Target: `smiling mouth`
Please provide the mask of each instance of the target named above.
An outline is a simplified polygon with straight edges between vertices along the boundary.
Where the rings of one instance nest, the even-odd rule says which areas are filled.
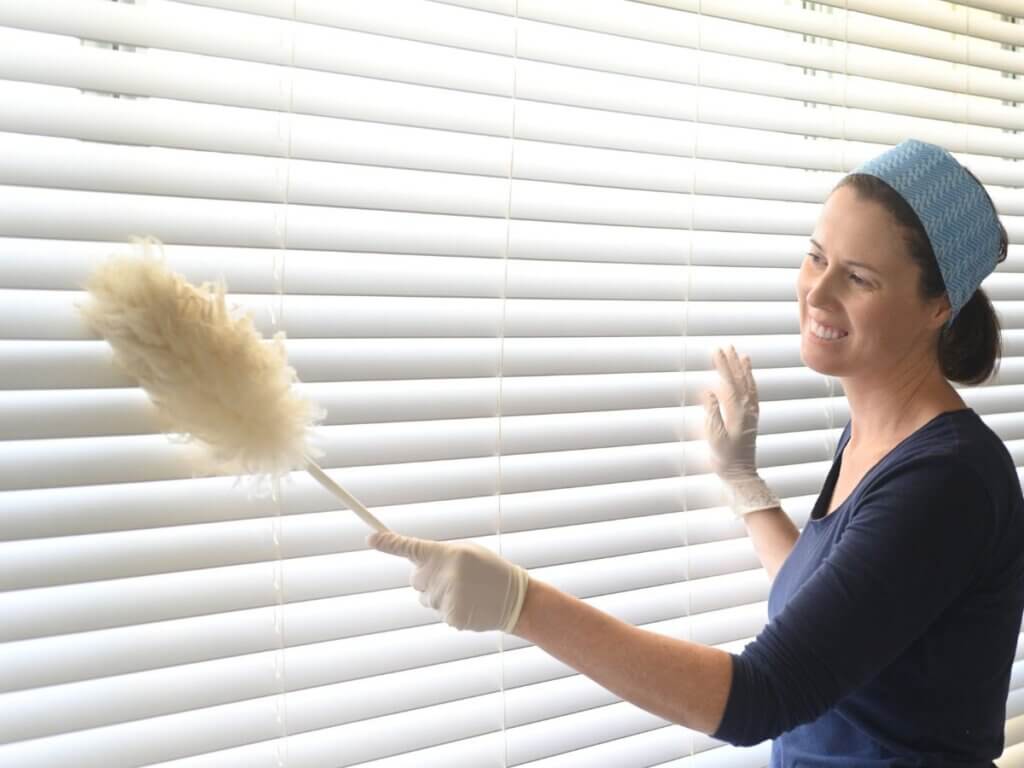
[[[812,319],[808,317],[807,322],[807,332],[818,340],[825,341],[838,341],[848,336],[850,332],[841,331],[834,329],[829,329],[823,326]]]

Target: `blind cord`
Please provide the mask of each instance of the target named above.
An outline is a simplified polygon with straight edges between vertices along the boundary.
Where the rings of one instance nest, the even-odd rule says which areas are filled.
[[[689,536],[688,504],[686,489],[688,474],[686,446],[686,393],[688,364],[689,316],[692,279],[697,159],[700,128],[700,99],[702,87],[701,75],[703,18],[702,13],[702,0],[698,0],[696,80],[694,107],[693,132],[691,146],[691,185],[689,201],[689,238],[686,252],[686,283],[684,299],[684,318],[681,375],[681,397],[682,409],[681,428],[682,434],[681,449],[681,482],[684,573],[686,596],[686,639],[693,642],[692,608],[691,555]],[[694,738],[691,732],[689,738],[689,754],[692,763],[694,755]]]
[[[965,80],[966,93],[961,95],[964,106],[963,131],[963,143],[962,152],[966,153],[970,150],[969,139],[970,130],[969,113],[970,98],[973,93],[970,82],[972,65],[970,59],[970,45],[971,37],[970,24],[972,9],[965,6],[964,51],[963,61],[966,73]]]
[[[849,17],[848,0],[844,0],[844,45],[842,95],[842,118],[840,123],[841,137],[839,171],[845,173],[847,166],[847,152],[848,140],[847,136],[848,98],[847,92],[848,88]],[[838,443],[838,436],[833,435],[835,428],[835,414],[836,380],[832,375],[825,374],[827,389],[826,401],[824,405],[826,429],[824,439],[826,451],[826,456],[834,456]]]
[[[844,44],[842,98],[843,110],[841,124],[840,173],[844,173],[848,164],[846,160],[848,142],[847,131],[848,105],[848,89],[849,17],[848,0],[844,0]],[[827,398],[825,406],[827,430],[825,439],[827,456],[834,456],[838,443],[838,436],[834,435],[835,427],[836,379],[826,373],[828,389]]]
[[[289,763],[288,740],[286,649],[284,617],[284,582],[282,547],[282,527],[283,505],[280,487],[275,480],[272,490],[272,500],[275,507],[275,515],[272,522],[272,536],[275,560],[273,587],[275,596],[274,625],[277,648],[274,658],[274,675],[278,691],[275,701],[275,718],[280,735],[275,741],[275,756],[278,768],[287,768]],[[290,23],[287,27],[287,42],[289,54],[288,69],[288,101],[285,121],[286,131],[284,174],[282,196],[282,209],[279,233],[279,247],[273,252],[272,279],[277,301],[277,310],[275,314],[273,298],[268,305],[273,336],[284,327],[284,284],[288,235],[290,175],[292,147],[295,41],[295,26],[297,22],[297,0],[293,0]]]
[[[515,0],[513,9],[512,42],[512,97],[511,101],[508,184],[506,212],[505,216],[506,234],[503,258],[504,273],[501,285],[501,316],[499,326],[499,345],[497,423],[497,468],[498,475],[497,494],[497,529],[496,538],[498,554],[502,554],[501,534],[503,529],[502,509],[503,483],[502,464],[503,444],[502,435],[505,335],[510,238],[512,191],[514,175],[516,120],[518,54],[518,0]],[[500,676],[500,698],[502,709],[503,766],[509,766],[507,711],[507,699],[505,692],[504,634],[498,631],[498,645]]]

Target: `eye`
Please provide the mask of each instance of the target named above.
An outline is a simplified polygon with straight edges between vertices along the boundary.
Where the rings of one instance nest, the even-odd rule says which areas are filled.
[[[853,281],[859,285],[868,285],[868,282],[860,277],[855,273],[851,273],[850,276]],[[820,263],[824,259],[815,253],[808,253],[807,255],[811,258],[812,262],[816,264]]]

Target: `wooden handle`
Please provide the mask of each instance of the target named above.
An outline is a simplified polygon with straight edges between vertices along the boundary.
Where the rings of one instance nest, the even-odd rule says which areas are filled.
[[[378,531],[385,532],[390,530],[382,523],[360,502],[340,485],[334,481],[311,459],[307,457],[306,469],[320,484],[339,498],[367,524]]]

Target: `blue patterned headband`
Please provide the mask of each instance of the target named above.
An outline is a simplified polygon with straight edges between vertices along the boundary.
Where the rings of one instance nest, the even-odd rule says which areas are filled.
[[[933,249],[946,287],[952,310],[947,329],[981,283],[998,265],[1000,234],[997,216],[984,190],[945,149],[933,144],[908,139],[864,163],[851,172],[876,176],[893,188],[913,209],[923,225]]]

